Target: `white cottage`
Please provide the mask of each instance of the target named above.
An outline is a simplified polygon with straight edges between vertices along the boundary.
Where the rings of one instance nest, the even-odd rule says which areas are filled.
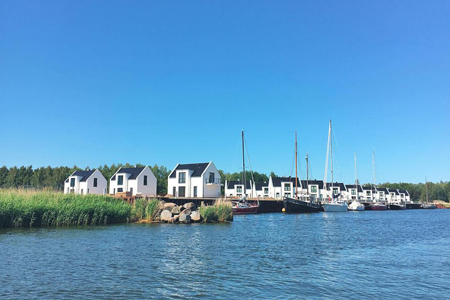
[[[345,185],[342,183],[335,182],[333,183],[328,182],[327,185],[327,190],[326,197],[327,199],[331,198],[332,192],[331,190],[333,189],[333,193],[335,196],[335,198],[344,199],[345,201],[346,197],[346,194],[347,190]]]
[[[259,199],[264,198],[269,198],[269,186],[267,182],[263,182],[265,183],[255,183],[254,192],[256,196]]]
[[[353,185],[346,185],[346,190],[344,193],[344,198],[347,200],[354,200],[358,199],[362,200],[363,190],[361,186],[361,185],[358,184],[357,187],[354,183]]]
[[[233,181],[235,180],[230,181],[226,180],[225,183],[225,187],[224,191],[226,197],[231,197],[242,198],[244,194],[244,184],[240,181]],[[255,193],[252,182],[248,179],[246,182],[246,192],[245,196],[251,198],[255,197]]]
[[[71,193],[78,194],[98,194],[102,195],[106,194],[107,188],[107,181],[98,169],[94,170],[75,171],[65,180],[64,187],[64,193],[67,194]]]
[[[269,197],[276,199],[282,199],[285,197],[295,197],[295,189],[297,185],[297,194],[300,194],[301,188],[301,182],[297,178],[297,184],[295,182],[295,178],[289,177],[272,177],[272,175],[269,179],[268,189],[269,191]]]
[[[133,196],[139,195],[140,196],[157,196],[157,180],[150,168],[147,165],[146,167],[126,168],[121,167],[110,179],[110,189],[109,187],[110,194],[114,194],[124,192],[129,192]]]
[[[309,195],[313,196],[317,199],[324,199],[327,193],[324,189],[324,182],[321,180],[301,180],[301,194],[304,195]]]
[[[221,177],[214,163],[212,162],[206,163],[178,164],[168,176],[168,193],[175,197],[200,198],[217,198],[221,196]]]
[[[383,203],[387,202],[387,200],[389,192],[387,188],[383,188],[377,187],[376,189],[377,193],[375,195],[375,201],[378,201]]]

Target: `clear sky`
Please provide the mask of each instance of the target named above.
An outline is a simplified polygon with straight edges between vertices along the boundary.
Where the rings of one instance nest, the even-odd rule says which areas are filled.
[[[333,119],[335,179],[354,182],[353,152],[358,153],[358,169],[361,182],[370,182],[372,178],[371,152],[376,150],[377,182],[421,182],[426,175],[432,181],[450,180],[450,1],[199,1],[35,1],[1,0],[0,8],[0,165],[67,166],[75,165],[82,167],[125,162],[164,165],[171,169],[178,163],[214,161],[218,168],[230,172],[240,171],[240,130],[245,129],[252,168],[259,172],[290,176],[294,157],[294,131],[298,130],[299,156],[303,177],[305,153],[309,153],[313,177],[323,178],[329,118]]]

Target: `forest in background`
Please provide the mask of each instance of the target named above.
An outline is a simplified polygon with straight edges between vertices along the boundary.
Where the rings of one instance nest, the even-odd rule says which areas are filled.
[[[64,186],[65,179],[76,170],[85,170],[90,168],[80,168],[76,166],[70,167],[65,166],[57,167],[47,167],[33,168],[32,166],[10,167],[4,166],[0,168],[0,188],[14,188],[37,189],[50,188],[56,190],[62,191]],[[408,190],[413,201],[423,201],[426,199],[425,184],[421,183],[416,184],[412,183],[383,183],[376,186],[398,189],[404,189]],[[450,203],[450,181],[441,181],[436,183],[428,182],[428,192],[430,200],[442,200]],[[157,191],[158,195],[167,195],[167,182],[170,170],[163,166],[153,165],[155,166],[149,166],[157,179]],[[135,165],[127,164],[117,164],[99,166],[98,169],[108,181],[117,170],[121,167],[142,167],[145,165],[139,164]],[[268,182],[270,176],[277,176],[272,172],[268,175],[262,173],[246,171],[246,177],[249,181],[252,177],[258,183]],[[240,180],[242,177],[242,172],[229,173],[219,170],[223,183],[227,180]]]

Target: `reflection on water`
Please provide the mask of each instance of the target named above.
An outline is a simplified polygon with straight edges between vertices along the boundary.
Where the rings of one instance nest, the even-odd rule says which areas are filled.
[[[233,224],[183,225],[139,225],[135,224],[84,228],[0,230],[0,299],[21,299],[40,298],[44,299],[91,298],[96,299],[193,298],[243,299],[266,298],[309,298],[357,299],[366,298],[445,298],[449,296],[450,233],[446,228],[450,220],[450,210],[410,210],[406,211],[325,213],[304,215],[267,214],[247,216],[236,216]]]

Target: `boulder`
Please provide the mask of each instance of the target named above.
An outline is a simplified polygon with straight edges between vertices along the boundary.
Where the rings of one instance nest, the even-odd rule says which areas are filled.
[[[186,209],[181,212],[179,213],[181,214],[190,215],[191,214],[191,210],[190,209]]]
[[[165,222],[169,221],[172,217],[172,214],[170,210],[165,209],[165,210],[162,211],[160,215],[160,220]]]
[[[191,219],[190,215],[184,214],[180,214],[179,217],[179,222],[182,223],[188,224],[191,223]]]
[[[178,206],[174,206],[171,211],[172,214],[176,215],[180,214],[180,210]]]
[[[170,203],[165,203],[164,205],[164,209],[171,210],[177,205],[174,203],[172,203],[168,202]]]
[[[180,215],[177,215],[173,216],[171,219],[170,217],[169,223],[174,223],[178,222],[179,216]]]
[[[183,205],[184,207],[184,208],[192,210],[195,210],[196,209],[196,205],[192,202],[188,202],[190,203],[187,203]]]
[[[193,211],[190,215],[192,221],[197,222],[199,222],[201,220],[201,216],[199,212],[197,211]]]

